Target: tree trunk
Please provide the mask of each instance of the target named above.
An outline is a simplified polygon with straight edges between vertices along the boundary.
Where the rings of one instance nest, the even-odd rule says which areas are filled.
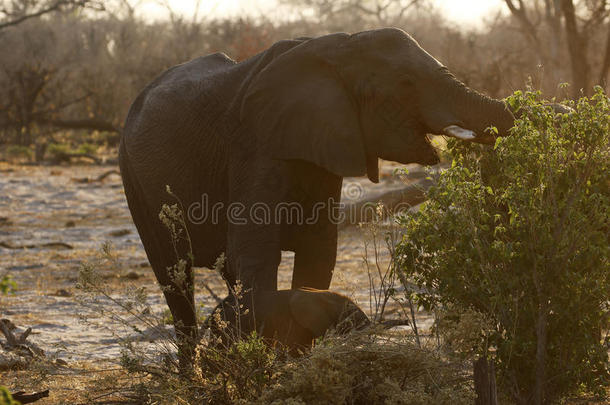
[[[44,160],[44,156],[46,152],[48,146],[47,142],[40,141],[35,143],[35,162],[38,163],[42,162]]]
[[[476,396],[475,405],[497,405],[497,392],[494,363],[489,361],[486,357],[480,357],[474,364],[474,380]]]
[[[539,62],[544,64],[547,59],[546,54],[546,50],[538,36],[536,25],[532,23],[528,16],[522,0],[517,1],[518,6],[513,3],[513,0],[504,0],[511,13],[519,22],[522,27],[522,33],[529,39],[539,58]]]
[[[577,98],[581,95],[581,90],[586,94],[590,93],[589,84],[589,69],[587,61],[587,40],[579,33],[575,13],[575,9],[572,0],[561,0],[561,7],[565,20],[565,27],[568,44],[568,48],[570,56],[572,83],[572,97]]]
[[[603,87],[607,91],[607,79],[608,73],[610,69],[610,25],[608,31],[606,42],[606,46],[604,58],[601,70],[600,69],[599,85]]]
[[[545,70],[545,74],[549,74],[552,78],[553,89],[546,89],[552,93],[555,91],[555,87],[559,80],[559,75],[561,64],[560,53],[562,45],[561,42],[562,37],[561,10],[560,0],[545,0],[545,18],[552,31],[549,47],[549,58],[550,66]]]
[[[547,304],[544,302],[539,302],[538,317],[536,324],[536,332],[537,342],[535,364],[535,373],[534,402],[535,405],[541,405],[544,403],[546,378],[546,357],[547,335],[547,323],[548,313]]]

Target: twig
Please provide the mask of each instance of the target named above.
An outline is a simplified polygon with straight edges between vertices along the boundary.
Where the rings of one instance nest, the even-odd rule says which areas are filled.
[[[217,304],[219,304],[223,302],[223,299],[218,296],[209,286],[207,283],[203,283],[203,286],[208,292],[217,302]]]

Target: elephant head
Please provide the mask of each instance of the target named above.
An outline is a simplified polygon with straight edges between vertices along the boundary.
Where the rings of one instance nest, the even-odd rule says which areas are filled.
[[[426,134],[443,134],[472,141],[490,143],[494,137],[485,131],[495,125],[500,135],[506,135],[514,123],[514,117],[504,102],[487,97],[465,86],[402,30],[385,28],[351,35],[340,33],[307,40],[278,55],[253,78],[242,100],[240,115],[242,123],[255,130],[258,144],[275,158],[307,160],[340,176],[357,176],[367,174],[372,181],[378,181],[378,158],[405,163],[433,164],[438,162],[437,155]]]
[[[225,299],[217,309],[218,313],[227,323],[226,328],[229,330],[220,331],[213,314],[206,322],[207,326],[211,328],[213,334],[223,337],[234,337],[235,331],[235,325],[239,324],[241,328],[241,334],[248,334],[256,329],[258,335],[272,345],[279,343],[286,348],[299,349],[310,347],[315,339],[322,336],[328,331],[333,329],[339,334],[346,334],[351,331],[362,329],[370,325],[370,321],[364,312],[351,300],[343,295],[326,290],[320,290],[308,288],[300,288],[293,290],[267,291],[259,292],[252,297],[253,302],[248,313],[237,316],[236,305],[234,300],[230,298]]]

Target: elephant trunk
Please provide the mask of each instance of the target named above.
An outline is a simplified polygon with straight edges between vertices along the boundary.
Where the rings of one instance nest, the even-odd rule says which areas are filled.
[[[465,93],[463,97],[463,102],[460,102],[456,105],[458,116],[462,118],[466,127],[472,130],[479,136],[489,135],[485,131],[492,126],[497,128],[499,136],[505,136],[509,134],[509,130],[513,127],[515,118],[505,102],[488,97],[477,92],[471,89],[465,88]]]
[[[460,122],[458,125],[468,130],[473,131],[476,135],[475,142],[489,143],[495,138],[486,131],[489,127],[496,127],[498,131],[499,136],[505,136],[509,134],[509,130],[514,126],[515,117],[507,105],[504,101],[491,98],[469,88],[457,79],[444,67],[444,87],[451,90],[445,92],[446,98],[445,102],[451,103],[447,108],[448,111],[452,111],[452,116]]]

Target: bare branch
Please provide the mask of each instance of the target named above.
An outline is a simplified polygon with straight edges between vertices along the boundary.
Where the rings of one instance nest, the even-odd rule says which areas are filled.
[[[87,6],[90,1],[88,0],[57,0],[52,2],[47,6],[40,9],[34,12],[28,13],[24,13],[23,15],[17,16],[4,22],[0,22],[0,30],[8,27],[17,25],[29,19],[36,18],[41,16],[52,12],[59,11],[62,7],[67,6],[83,7]],[[10,13],[5,10],[2,12],[10,17]]]
[[[584,22],[583,27],[583,32],[591,32],[595,30],[608,16],[610,12],[608,8],[608,4],[607,0],[601,0],[596,8],[591,11],[591,15],[589,19]]]
[[[520,23],[524,29],[526,35],[531,41],[535,47],[539,55],[543,57],[543,52],[535,25],[531,21],[526,13],[526,9],[522,1],[523,0],[517,0],[519,5],[518,8],[512,0],[504,0],[513,16],[515,16]]]

